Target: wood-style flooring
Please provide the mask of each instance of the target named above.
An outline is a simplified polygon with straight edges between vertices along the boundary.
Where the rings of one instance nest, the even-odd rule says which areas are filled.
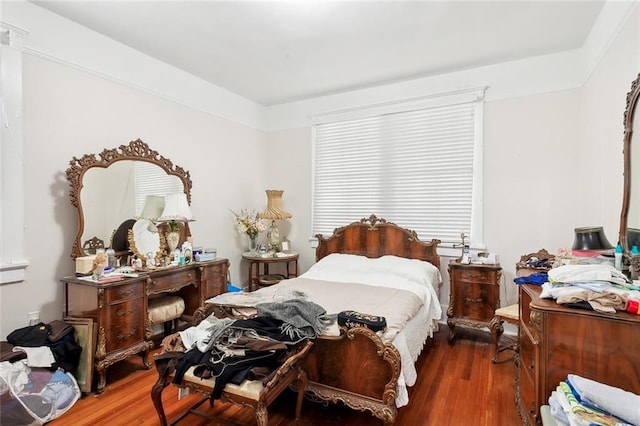
[[[418,382],[409,390],[410,404],[399,409],[396,425],[522,425],[515,404],[515,369],[509,350],[501,353],[502,362],[495,364],[491,363],[492,347],[488,332],[469,330],[457,334],[453,345],[447,342],[448,328],[442,325],[440,330],[423,351],[416,365],[418,372]],[[159,421],[150,398],[150,390],[157,377],[155,369],[145,370],[139,357],[132,357],[108,368],[106,391],[100,395],[90,394],[83,397],[64,415],[49,424],[54,426],[65,425],[158,425]],[[300,425],[368,425],[377,425],[382,423],[368,413],[355,411],[338,404],[324,405],[304,400]],[[295,393],[287,389],[269,408],[269,426],[294,424]],[[239,408],[216,401],[213,408],[206,410],[210,413],[242,424],[255,425],[255,419],[251,410]],[[170,420],[199,396],[191,395],[178,402],[176,388],[170,385],[163,393],[165,410]],[[178,425],[194,425],[215,424],[197,416],[189,415]]]

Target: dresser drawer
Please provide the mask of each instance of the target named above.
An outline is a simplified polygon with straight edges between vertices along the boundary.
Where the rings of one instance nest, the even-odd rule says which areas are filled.
[[[174,292],[181,288],[191,284],[197,284],[196,269],[189,269],[182,271],[177,271],[164,275],[154,275],[151,279],[148,289],[148,294],[154,294],[164,292]]]
[[[138,281],[133,283],[120,285],[111,287],[106,290],[106,304],[109,305],[120,301],[138,298],[142,297],[144,288],[143,281]]]
[[[520,399],[518,402],[522,406],[518,407],[522,416],[524,416],[525,423],[532,426],[537,424],[539,407],[536,407],[535,399],[535,392],[536,394],[533,378],[521,370],[519,374]]]
[[[121,349],[138,342],[144,339],[144,318],[143,305],[144,300],[140,298],[116,304],[109,306],[107,314],[108,318],[109,327],[106,334],[106,348],[107,352]]]

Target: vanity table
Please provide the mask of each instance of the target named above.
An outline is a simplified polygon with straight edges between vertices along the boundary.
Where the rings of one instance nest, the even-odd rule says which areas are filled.
[[[263,257],[258,254],[252,254],[248,252],[242,253],[242,259],[248,263],[248,271],[249,283],[248,281],[249,291],[253,291],[257,289],[261,278],[269,274],[269,266],[276,264],[285,264],[285,278],[290,278],[297,277],[298,273],[298,253],[282,254],[284,255]]]
[[[218,259],[213,261],[193,263],[189,265],[160,269],[139,274],[138,277],[103,283],[85,280],[74,277],[65,277],[60,280],[65,286],[65,317],[92,318],[97,332],[97,337],[94,347],[94,368],[98,376],[97,393],[103,393],[106,383],[106,369],[115,363],[136,354],[141,354],[144,366],[150,368],[147,358],[148,351],[154,346],[151,338],[153,334],[147,311],[149,296],[161,294],[172,294],[180,296],[185,301],[185,310],[181,320],[190,322],[194,312],[198,307],[203,306],[205,300],[225,292],[229,263],[227,259]]]
[[[188,263],[184,266],[154,267],[145,264],[166,265],[169,256],[166,238],[167,225],[158,225],[158,220],[164,211],[166,201],[179,193],[190,205],[192,183],[189,172],[158,153],[141,140],[137,139],[112,149],[105,149],[98,154],[85,154],[80,157],[73,157],[66,172],[70,188],[69,197],[78,214],[78,227],[71,251],[72,259],[88,256],[84,242],[96,239],[104,242],[104,247],[116,249],[124,255],[120,259],[121,265],[125,265],[129,252],[146,266],[137,276],[114,281],[107,279],[98,282],[71,277],[61,278],[65,291],[65,317],[90,318],[97,335],[88,347],[93,348],[93,367],[99,378],[97,388],[98,393],[105,391],[106,369],[115,363],[135,354],[141,354],[144,364],[148,369],[147,354],[152,347],[153,327],[149,313],[161,312],[152,320],[166,322],[166,318],[191,322],[194,313],[207,299],[225,292],[229,265],[228,259]],[[192,235],[186,220],[180,228],[179,246]]]

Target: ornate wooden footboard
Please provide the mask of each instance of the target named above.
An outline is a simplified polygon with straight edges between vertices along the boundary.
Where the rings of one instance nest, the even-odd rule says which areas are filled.
[[[307,392],[323,400],[334,402],[340,401],[353,409],[369,411],[388,425],[393,424],[397,414],[395,403],[397,382],[400,372],[401,365],[399,352],[392,344],[385,344],[375,333],[365,328],[354,328],[347,330],[338,338],[322,337],[316,339],[314,346],[303,361],[302,368],[306,371],[308,379]]]

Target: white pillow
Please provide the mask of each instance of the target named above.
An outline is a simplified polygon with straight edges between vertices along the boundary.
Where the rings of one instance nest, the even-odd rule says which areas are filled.
[[[366,271],[367,274],[376,273],[382,275],[393,275],[421,285],[438,286],[442,281],[440,271],[435,266],[428,262],[416,259],[410,259],[389,255],[378,258],[368,258],[364,256],[349,254],[333,253],[321,259],[302,275],[307,278],[334,281],[343,281],[354,274],[359,274]]]

